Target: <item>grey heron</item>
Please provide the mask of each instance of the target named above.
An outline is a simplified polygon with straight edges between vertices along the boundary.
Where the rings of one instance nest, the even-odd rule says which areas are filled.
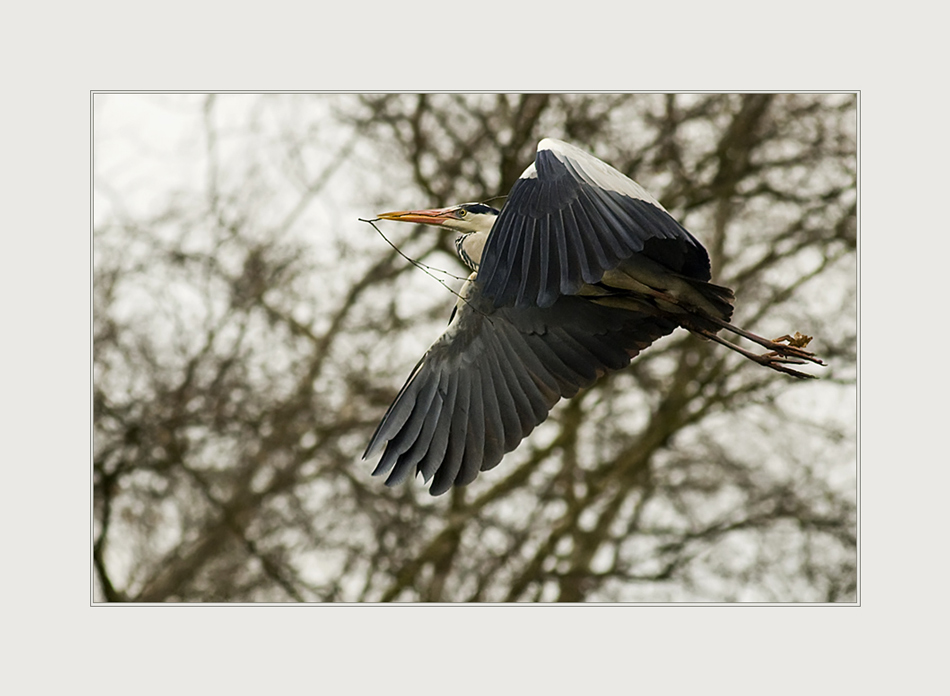
[[[388,474],[386,485],[395,485],[420,472],[434,496],[471,482],[479,473],[494,467],[545,419],[557,400],[570,398],[608,372],[622,369],[641,351],[679,326],[719,343],[767,367],[798,377],[810,377],[787,365],[821,361],[804,349],[809,339],[800,335],[769,341],[730,324],[734,298],[732,290],[712,283],[707,250],[637,183],[585,151],[556,139],[544,139],[538,145],[536,158],[515,183],[501,211],[480,202],[446,208],[382,213],[377,219],[437,225],[455,231],[458,255],[473,271],[462,287],[448,327],[419,361],[377,428],[362,458],[383,454],[372,475]],[[769,349],[759,356],[717,336],[725,328]]]

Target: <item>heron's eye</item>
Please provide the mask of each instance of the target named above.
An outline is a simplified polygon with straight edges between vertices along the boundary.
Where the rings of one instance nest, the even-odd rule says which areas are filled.
[[[463,208],[458,210],[457,215],[458,218],[464,218],[467,214],[467,210]]]

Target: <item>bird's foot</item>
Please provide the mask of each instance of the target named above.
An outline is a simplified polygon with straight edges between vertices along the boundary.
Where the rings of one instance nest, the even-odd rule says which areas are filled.
[[[794,336],[790,336],[787,334],[773,340],[774,343],[778,343],[785,342],[789,345],[798,348],[805,348],[812,341],[813,337],[802,334],[796,331]]]
[[[793,336],[785,335],[767,343],[772,344],[763,346],[772,349],[765,356],[785,359],[788,362],[792,362],[796,364],[803,364],[807,361],[824,367],[825,363],[811,352],[804,349],[811,342],[813,337],[796,332]]]
[[[753,353],[725,340],[713,332],[701,332],[707,337],[741,354],[751,360],[771,369],[803,379],[815,378],[815,376],[787,367],[787,365],[801,365],[810,362],[824,367],[825,363],[813,353],[804,349],[813,338],[796,332],[794,336],[786,335],[772,341],[727,324],[728,329],[770,350],[762,354]]]

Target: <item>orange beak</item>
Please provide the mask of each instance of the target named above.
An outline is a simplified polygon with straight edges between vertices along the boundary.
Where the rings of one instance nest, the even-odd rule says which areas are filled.
[[[432,225],[441,225],[446,221],[452,219],[457,219],[456,208],[445,208],[441,209],[418,210],[412,211],[398,211],[383,213],[377,215],[377,219],[391,220]]]

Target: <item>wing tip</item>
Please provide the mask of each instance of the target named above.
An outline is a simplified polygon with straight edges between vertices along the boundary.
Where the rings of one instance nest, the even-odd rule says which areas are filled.
[[[365,461],[373,458],[379,454],[382,451],[385,441],[374,436],[364,451],[361,457],[361,461]]]
[[[433,482],[429,489],[429,495],[433,497],[437,497],[442,495],[447,492],[451,489],[453,485],[453,481],[448,481],[443,483],[437,484]]]

